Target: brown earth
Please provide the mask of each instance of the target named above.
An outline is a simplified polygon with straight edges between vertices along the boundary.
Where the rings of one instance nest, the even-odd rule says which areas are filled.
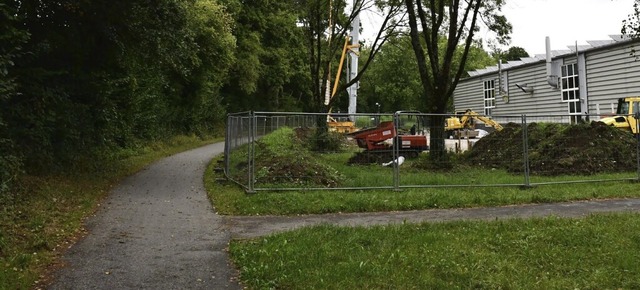
[[[542,175],[589,174],[611,172],[631,171],[637,168],[637,142],[632,134],[626,131],[608,126],[600,122],[587,123],[572,125],[549,123],[532,123],[527,126],[528,155],[531,173]],[[507,124],[502,131],[495,132],[479,140],[465,157],[468,162],[475,166],[479,165],[490,168],[503,168],[511,172],[523,172],[523,137],[522,126],[515,124]]]

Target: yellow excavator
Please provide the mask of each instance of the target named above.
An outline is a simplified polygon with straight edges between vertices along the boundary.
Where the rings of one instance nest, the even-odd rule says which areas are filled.
[[[627,97],[618,99],[618,105],[617,109],[616,116],[608,117],[600,119],[599,121],[611,126],[625,130],[626,130],[634,134],[639,134],[638,129],[638,120],[640,117],[640,97]]]
[[[504,128],[499,123],[483,115],[481,115],[469,109],[460,116],[453,116],[446,119],[445,130],[449,136],[462,137],[466,137],[470,138],[477,137],[478,133],[474,131],[475,125],[471,120],[476,120],[480,121],[489,127],[493,127],[496,131],[500,131]]]

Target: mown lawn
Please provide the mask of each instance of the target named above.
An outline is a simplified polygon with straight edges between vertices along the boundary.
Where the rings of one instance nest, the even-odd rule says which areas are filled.
[[[612,213],[573,219],[555,217],[493,221],[466,221],[349,228],[326,225],[316,226],[249,240],[233,240],[230,245],[230,254],[240,273],[240,281],[250,289],[600,289],[635,289],[640,288],[640,224],[640,213]],[[628,197],[640,197],[637,182],[617,179],[636,179],[637,172],[594,174],[587,179],[611,181],[588,183],[548,184],[525,188],[501,185],[522,183],[524,177],[501,170],[466,166],[450,171],[435,171],[421,170],[411,166],[413,161],[408,161],[401,169],[401,184],[458,185],[493,185],[481,187],[472,186],[392,189],[259,191],[248,195],[234,183],[221,181],[221,173],[214,173],[213,164],[206,172],[205,181],[211,200],[219,213],[231,215],[283,215],[414,210],[440,208],[482,207]],[[391,187],[393,180],[392,169],[378,165],[348,165],[344,162],[352,152],[315,154],[311,157],[339,173],[341,186],[360,187]],[[585,176],[568,175],[564,176],[531,176],[532,183],[551,183],[584,180]],[[295,161],[296,153],[284,157]],[[276,187],[283,184],[261,184]]]
[[[251,240],[233,241],[230,246],[231,256],[240,271],[240,280],[250,289],[636,289],[640,288],[640,228],[640,213],[595,215],[579,219],[544,218],[487,222],[471,221],[380,226],[368,228],[346,228],[326,225],[311,227]]]

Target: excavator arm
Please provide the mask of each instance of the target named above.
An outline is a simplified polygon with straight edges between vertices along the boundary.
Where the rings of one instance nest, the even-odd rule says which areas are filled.
[[[494,127],[497,131],[501,131],[503,128],[499,123],[485,116],[479,114],[469,109],[465,111],[465,114],[460,117],[451,117],[446,120],[445,130],[450,131],[455,130],[472,128],[471,120],[475,119],[482,122],[488,126]]]

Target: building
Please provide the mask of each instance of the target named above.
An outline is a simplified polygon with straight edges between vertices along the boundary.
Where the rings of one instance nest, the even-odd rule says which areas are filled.
[[[618,98],[640,95],[640,48],[638,40],[625,39],[620,36],[610,36],[611,40],[595,41],[587,41],[588,45],[570,46],[568,50],[550,51],[547,38],[547,53],[469,72],[469,77],[461,80],[453,93],[454,107],[457,112],[471,109],[479,113],[499,118],[500,115],[523,115],[531,116],[554,115],[566,115],[571,122],[586,118],[596,119],[603,115],[610,115],[615,113]],[[633,55],[634,49],[638,49],[637,56]]]

